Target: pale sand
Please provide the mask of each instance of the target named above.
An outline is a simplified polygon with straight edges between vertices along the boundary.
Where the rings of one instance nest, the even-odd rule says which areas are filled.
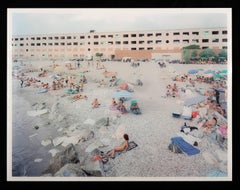
[[[110,126],[106,129],[98,129],[91,127],[95,134],[94,140],[106,140],[111,145],[101,149],[106,151],[121,143],[119,136],[124,133],[128,134],[131,140],[135,141],[138,145],[138,147],[110,161],[111,169],[106,173],[106,177],[187,177],[205,177],[210,170],[217,168],[214,164],[208,163],[203,157],[202,152],[212,152],[220,147],[212,143],[207,142],[204,140],[199,144],[200,154],[192,156],[188,156],[184,154],[175,154],[168,150],[171,137],[175,137],[186,120],[173,118],[171,113],[175,111],[182,111],[184,98],[164,98],[167,85],[175,83],[171,78],[179,74],[186,73],[191,69],[208,69],[219,70],[226,69],[228,65],[192,65],[170,64],[165,68],[160,68],[158,64],[154,63],[141,63],[139,67],[135,68],[131,67],[129,63],[109,62],[103,62],[108,71],[118,72],[118,77],[128,82],[133,82],[139,77],[143,82],[143,86],[132,86],[134,90],[132,94],[132,99],[137,99],[143,115],[136,115],[129,113],[121,115],[119,125],[110,122]],[[18,98],[24,97],[29,103],[29,105],[47,99],[47,106],[50,108],[56,101],[60,102],[61,114],[68,116],[68,127],[75,123],[81,124],[88,119],[96,120],[105,117],[116,118],[117,113],[109,110],[111,99],[116,87],[96,87],[99,85],[93,81],[96,79],[108,81],[111,78],[104,78],[102,74],[103,70],[97,70],[92,66],[89,67],[90,72],[85,74],[89,82],[85,85],[83,94],[88,96],[88,100],[79,100],[72,103],[65,97],[61,97],[65,93],[67,88],[55,91],[50,90],[47,94],[34,94],[35,88],[31,87],[20,89],[20,84],[19,80],[13,79],[14,84],[13,97]],[[95,109],[91,109],[91,103],[94,98],[98,98],[101,104],[99,108]],[[17,106],[12,109],[18,109],[22,113],[20,117],[25,117],[27,109],[26,107]],[[63,71],[66,73],[75,73],[79,76],[78,70],[68,71],[63,67],[57,71]],[[209,89],[210,85],[197,83],[197,87]],[[47,77],[40,80],[51,83],[52,79]],[[179,87],[183,87],[187,84],[180,82],[175,82]],[[49,69],[49,63],[42,62],[45,68]],[[87,68],[87,63],[83,63],[80,68]],[[130,100],[124,104],[129,108]],[[37,73],[29,73],[34,77]],[[13,118],[14,123],[15,121],[20,118]],[[188,120],[187,124],[192,124]],[[38,64],[41,62],[31,63]]]

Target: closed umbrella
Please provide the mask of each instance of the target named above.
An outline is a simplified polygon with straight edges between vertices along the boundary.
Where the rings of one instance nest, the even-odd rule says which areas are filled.
[[[131,97],[131,93],[125,90],[121,90],[121,91],[114,92],[113,97],[116,98],[123,98],[121,97],[126,98],[130,98]]]

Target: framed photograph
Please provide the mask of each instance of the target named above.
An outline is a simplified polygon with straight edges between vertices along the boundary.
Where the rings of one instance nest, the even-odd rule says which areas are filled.
[[[7,8],[7,15],[7,181],[232,181],[232,35],[232,8]]]

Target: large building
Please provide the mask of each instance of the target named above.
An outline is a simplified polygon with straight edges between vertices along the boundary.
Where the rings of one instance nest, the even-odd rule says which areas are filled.
[[[103,53],[103,58],[116,59],[121,59],[125,57],[130,57],[134,59],[175,59],[181,60],[181,48],[191,45],[199,45],[201,49],[211,48],[217,51],[228,48],[227,28],[196,28],[194,29],[159,30],[145,31],[111,32],[96,32],[92,29],[89,33],[59,34],[24,35],[12,36],[12,55],[13,59],[25,58],[32,59],[62,59],[85,58],[94,58],[97,52]]]

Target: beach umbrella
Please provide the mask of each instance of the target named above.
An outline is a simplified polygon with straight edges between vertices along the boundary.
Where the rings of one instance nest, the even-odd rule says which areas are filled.
[[[195,105],[204,101],[209,97],[207,96],[198,95],[194,96],[188,99],[184,102],[184,106],[190,106]]]
[[[203,73],[205,74],[210,74],[210,73],[214,74],[216,72],[213,70],[208,70]]]
[[[137,100],[133,99],[135,100],[131,100],[131,105],[135,104],[136,102],[137,104]]]
[[[187,72],[190,74],[194,74],[198,73],[198,70],[194,69],[190,70]]]
[[[131,93],[125,90],[121,90],[121,91],[114,92],[113,97],[116,98],[123,98],[121,97],[126,98],[130,98],[131,97]]]

